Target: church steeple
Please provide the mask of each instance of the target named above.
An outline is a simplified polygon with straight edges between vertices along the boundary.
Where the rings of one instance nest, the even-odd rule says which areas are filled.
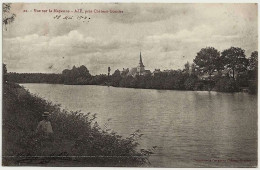
[[[137,74],[140,75],[144,75],[145,71],[145,66],[143,65],[141,51],[140,52],[140,57],[139,64],[136,68],[137,70]]]
[[[141,51],[140,52],[140,58],[139,65],[140,67],[144,67],[142,60]]]

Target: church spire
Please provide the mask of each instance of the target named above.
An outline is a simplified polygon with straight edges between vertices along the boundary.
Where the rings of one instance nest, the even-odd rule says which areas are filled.
[[[141,50],[140,53],[140,62],[138,63],[142,63]]]
[[[144,67],[142,60],[141,51],[140,52],[140,57],[139,66]]]

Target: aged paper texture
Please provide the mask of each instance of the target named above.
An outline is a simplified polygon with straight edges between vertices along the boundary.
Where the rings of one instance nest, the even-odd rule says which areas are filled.
[[[2,166],[33,166],[134,167],[202,168],[219,167],[257,167],[258,118],[257,113],[258,32],[258,4],[250,3],[218,3],[212,4],[198,3],[33,3],[3,3],[2,33],[3,66],[2,155]]]

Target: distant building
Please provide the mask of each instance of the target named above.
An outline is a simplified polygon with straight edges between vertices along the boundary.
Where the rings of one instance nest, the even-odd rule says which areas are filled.
[[[145,70],[145,67],[142,61],[141,51],[140,53],[140,57],[138,66],[131,69],[129,71],[128,75],[135,77],[137,75],[142,75],[142,76],[144,75],[151,74],[151,71],[149,70]]]
[[[233,71],[230,69],[225,68],[225,69],[219,72],[215,71],[211,74],[211,78],[218,76],[225,77],[232,77],[233,75]],[[198,75],[199,79],[204,80],[208,80],[210,79],[210,75],[207,73],[202,74]],[[234,75],[236,79],[239,74],[239,73],[236,72],[235,71]]]
[[[220,73],[222,73],[222,77],[226,76],[229,77],[233,77],[233,70],[231,69],[226,68]],[[234,71],[234,78],[237,79],[237,77],[246,73],[246,71],[243,72],[242,70],[242,72]]]
[[[217,76],[225,77],[229,77],[232,78],[233,76],[233,70],[229,68],[224,68],[224,69],[218,72],[219,71],[215,71],[211,74],[211,78],[213,78]],[[208,80],[210,79],[210,75],[207,73],[201,73],[197,75],[200,80]],[[234,78],[237,79],[237,77],[238,77],[246,73],[244,70],[244,72],[240,72],[236,71],[234,73]]]
[[[201,80],[210,80],[210,76],[211,78],[215,78],[214,77],[219,75],[219,73],[215,71],[215,72],[212,73],[211,76],[207,73],[202,74],[198,75],[198,78]],[[221,74],[221,73],[220,72],[220,74]],[[223,74],[222,75],[223,77]]]
[[[167,69],[167,70],[162,71],[168,73],[169,73],[173,71],[171,68],[171,70]]]
[[[125,69],[124,67],[122,71],[120,71],[120,75],[123,77],[126,77],[127,76],[129,72],[129,68]]]
[[[152,72],[152,76],[154,76],[159,73],[161,73],[160,69],[155,69],[153,73]]]
[[[166,69],[168,70],[163,70],[163,73],[167,73],[169,76],[169,74],[174,72],[174,70],[170,69],[172,70]]]

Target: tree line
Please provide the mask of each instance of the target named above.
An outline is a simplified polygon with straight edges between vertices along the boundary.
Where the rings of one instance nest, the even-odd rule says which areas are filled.
[[[257,82],[258,60],[258,52],[256,51],[252,52],[251,56],[247,58],[243,49],[237,47],[233,47],[224,50],[220,53],[218,50],[213,47],[207,47],[201,49],[197,54],[192,64],[186,63],[183,70],[173,70],[165,72],[160,72],[153,75],[137,76],[134,78],[131,76],[121,76],[119,69],[115,71],[111,78],[111,85],[118,87],[143,88],[154,89],[183,90],[211,90],[223,92],[237,92],[242,90],[240,89],[247,89],[251,93],[257,93]],[[206,75],[209,76],[205,79],[201,78]]]
[[[256,93],[257,91],[258,52],[256,51],[252,52],[251,56],[247,58],[243,49],[236,47],[232,47],[221,52],[213,47],[207,47],[201,49],[197,54],[192,64],[187,62],[184,66],[184,69],[172,70],[165,72],[158,72],[155,74],[138,75],[134,77],[123,72],[121,72],[117,69],[111,76],[103,74],[92,76],[86,66],[83,65],[79,67],[73,66],[73,68],[63,70],[61,74],[26,73],[8,73],[6,72],[5,76],[7,80],[19,83],[48,83],[74,85],[110,85],[116,87],[136,88],[155,89],[182,90],[213,90],[223,92],[237,92],[244,88],[248,89],[250,93]],[[202,78],[206,76],[206,78]]]

